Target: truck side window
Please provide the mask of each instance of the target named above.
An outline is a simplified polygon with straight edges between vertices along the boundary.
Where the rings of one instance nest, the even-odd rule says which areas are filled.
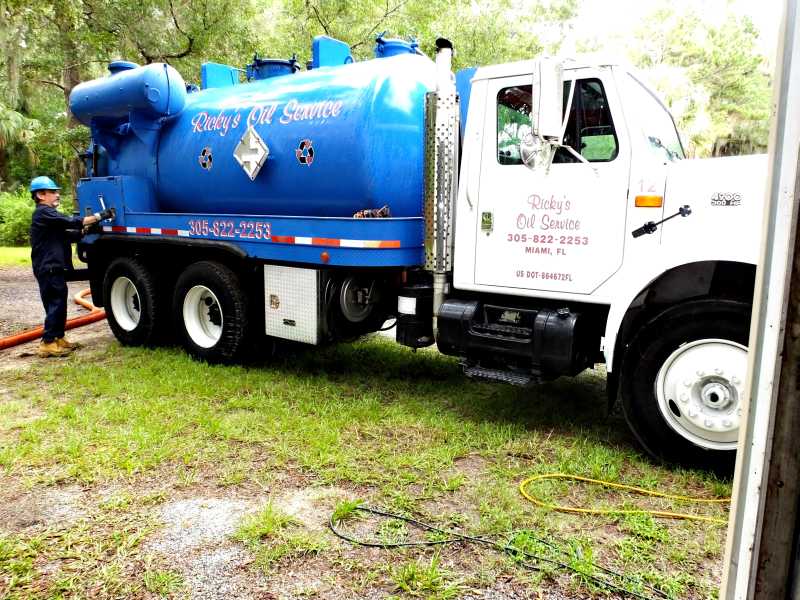
[[[500,164],[519,165],[523,163],[519,153],[519,142],[525,136],[531,133],[530,117],[532,102],[532,85],[523,85],[500,89],[497,96],[497,159]]]
[[[564,136],[563,144],[570,146],[589,162],[606,162],[614,160],[618,153],[618,141],[602,83],[599,79],[585,79],[576,81],[576,87]],[[577,162],[577,159],[566,151],[559,150],[554,157],[554,163]],[[565,83],[565,97],[569,92],[569,84]]]
[[[618,142],[603,86],[599,79],[586,79],[575,82],[577,86],[570,109],[568,122],[563,141],[590,162],[607,162],[613,160],[618,155]],[[524,85],[504,88],[499,91],[497,97],[497,158],[499,163],[505,165],[521,165],[522,161],[519,152],[520,139],[531,132],[530,117],[532,102],[532,85]],[[564,163],[577,162],[577,159],[565,150],[559,148],[554,158],[554,163]],[[564,104],[566,105],[569,93],[569,82],[564,83]]]

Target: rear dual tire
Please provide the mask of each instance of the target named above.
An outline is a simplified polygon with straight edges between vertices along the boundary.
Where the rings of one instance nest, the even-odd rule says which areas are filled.
[[[155,345],[163,333],[163,328],[166,324],[165,310],[154,273],[136,258],[121,257],[114,260],[106,270],[103,285],[103,299],[109,325],[116,338],[124,345],[133,346],[146,346]]]
[[[248,330],[248,303],[239,278],[235,272],[221,263],[210,261],[202,261],[191,265],[178,278],[173,297],[173,320],[177,325],[184,348],[195,358],[214,363],[230,363],[240,357],[246,345]]]

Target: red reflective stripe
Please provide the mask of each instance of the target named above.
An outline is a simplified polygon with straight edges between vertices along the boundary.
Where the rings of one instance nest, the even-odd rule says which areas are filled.
[[[336,247],[340,247],[340,240],[331,238],[320,238],[312,237],[312,245],[321,246]]]
[[[280,243],[295,244],[295,236],[282,236],[272,235],[271,238],[273,242]]]
[[[345,247],[350,248],[400,248],[402,243],[398,240],[349,240]],[[333,247],[342,247],[341,239],[335,238],[331,238],[313,237],[309,238],[304,237],[301,239],[306,240],[310,239],[312,246]],[[296,236],[286,235],[272,235],[270,239],[273,243],[296,244]],[[181,234],[181,230],[170,228],[160,228],[161,235],[167,235],[176,236]],[[149,234],[153,233],[151,227],[136,227],[134,231],[138,234]],[[122,226],[113,226],[109,228],[113,232],[127,233],[129,228]],[[104,226],[104,230],[109,229]],[[354,245],[354,243],[363,245]]]

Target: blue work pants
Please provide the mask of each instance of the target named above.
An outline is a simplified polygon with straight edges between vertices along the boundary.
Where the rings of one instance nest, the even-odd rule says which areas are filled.
[[[46,313],[44,324],[43,342],[48,343],[64,336],[67,313],[67,304],[68,290],[63,270],[44,273],[37,276],[41,297]]]

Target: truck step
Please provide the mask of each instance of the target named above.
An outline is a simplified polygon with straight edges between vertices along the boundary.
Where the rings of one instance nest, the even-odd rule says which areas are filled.
[[[535,384],[539,382],[539,378],[532,374],[520,373],[512,371],[483,367],[479,365],[463,365],[465,375],[471,379],[508,384],[525,387]]]

